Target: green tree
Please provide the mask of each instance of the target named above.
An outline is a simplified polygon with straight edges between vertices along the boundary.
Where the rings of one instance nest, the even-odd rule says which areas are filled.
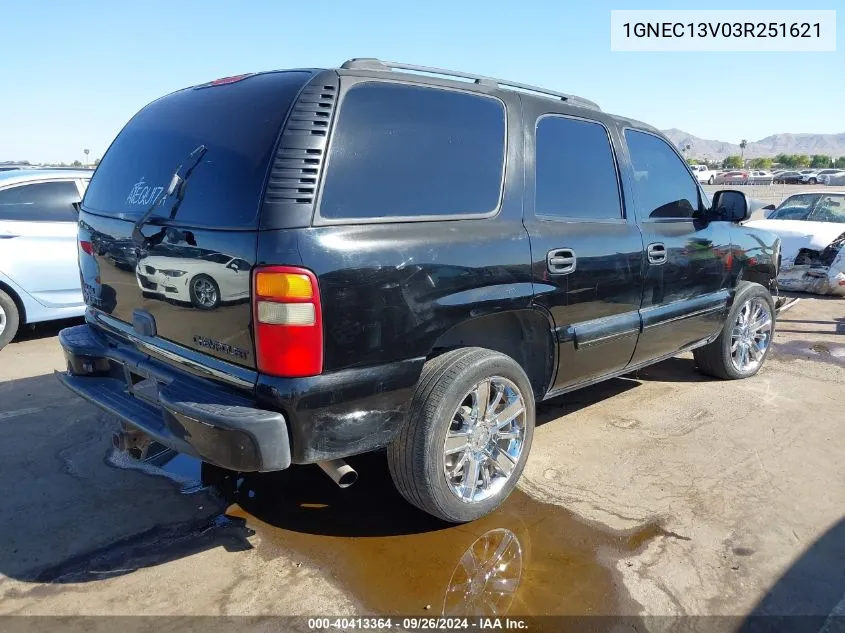
[[[735,169],[743,167],[743,159],[739,156],[733,155],[729,156],[723,160],[722,167],[726,169]]]
[[[775,162],[785,167],[792,167],[792,156],[784,153],[780,153],[775,158]]]
[[[771,169],[773,165],[773,159],[769,158],[756,158],[750,160],[750,166],[754,169]]]
[[[835,160],[834,167],[836,167],[834,168],[845,169],[845,156],[842,156]]]
[[[742,139],[739,145],[741,150],[741,159],[744,165],[744,150],[746,149],[748,142],[746,139]]]
[[[82,165],[81,161],[77,160],[74,160],[71,166],[76,167],[81,167]]]
[[[830,157],[823,155],[813,155],[810,163],[810,167],[815,168],[823,168],[828,167],[831,163]]]
[[[101,158],[96,158],[94,161],[94,166],[98,166],[100,164]]]

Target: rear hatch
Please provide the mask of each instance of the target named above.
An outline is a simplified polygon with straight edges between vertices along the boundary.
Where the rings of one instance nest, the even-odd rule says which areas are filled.
[[[276,142],[292,103],[313,74],[303,71],[286,71],[229,78],[172,93],[148,105],[129,121],[109,148],[92,179],[81,206],[79,236],[80,269],[87,303],[125,324],[133,324],[133,313],[152,315],[157,337],[244,367],[255,368],[255,352],[250,329],[250,272],[255,263],[259,223],[259,208]],[[148,214],[145,224],[135,225]]]

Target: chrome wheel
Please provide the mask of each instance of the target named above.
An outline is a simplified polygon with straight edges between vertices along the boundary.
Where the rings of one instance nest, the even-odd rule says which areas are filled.
[[[199,278],[194,281],[193,284],[194,295],[198,303],[203,307],[209,308],[214,306],[217,302],[217,291],[212,282],[204,278]]]
[[[7,317],[4,308],[0,304],[0,335],[2,335],[6,328],[7,322]]]
[[[731,361],[736,370],[745,373],[755,370],[760,366],[771,341],[772,327],[772,314],[768,303],[761,298],[757,297],[748,300],[739,311],[731,332]]]
[[[465,396],[452,417],[444,445],[444,473],[450,489],[462,502],[471,503],[483,501],[498,493],[510,478],[522,454],[525,436],[525,420],[526,410],[524,398],[516,385],[506,378],[495,376],[479,382]]]

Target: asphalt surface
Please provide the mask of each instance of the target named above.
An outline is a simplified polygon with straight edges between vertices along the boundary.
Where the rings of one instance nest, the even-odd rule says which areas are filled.
[[[497,513],[470,525],[445,527],[406,505],[391,488],[383,455],[358,458],[359,483],[339,491],[317,467],[297,467],[283,473],[223,481],[199,490],[200,465],[184,458],[146,471],[114,455],[110,438],[115,422],[63,389],[52,374],[64,364],[55,336],[61,324],[38,327],[0,352],[0,462],[4,476],[0,514],[0,615],[350,615],[361,614],[441,615],[469,609],[485,613],[655,616],[716,615],[733,617],[707,621],[707,630],[734,630],[750,615],[803,615],[809,630],[820,630],[831,611],[845,612],[845,442],[843,404],[845,377],[845,300],[806,297],[780,317],[773,350],[763,370],[751,380],[723,382],[698,374],[690,354],[540,405],[533,449],[519,488]],[[0,619],[3,629],[48,627],[51,621]],[[637,630],[663,630],[670,621],[656,617]],[[161,620],[144,621],[143,630],[169,629]],[[102,630],[127,629],[101,618]]]

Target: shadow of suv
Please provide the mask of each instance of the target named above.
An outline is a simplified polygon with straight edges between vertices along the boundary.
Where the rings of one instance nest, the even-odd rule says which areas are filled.
[[[98,249],[79,249],[82,273],[96,269],[109,301],[90,296],[85,324],[60,333],[69,368],[58,376],[67,387],[125,421],[126,433],[115,440],[124,448],[153,440],[224,468],[240,472],[282,470],[293,464],[317,463],[343,487],[357,476],[342,458],[387,447],[391,477],[407,501],[452,523],[473,520],[495,509],[516,485],[532,445],[536,402],[622,374],[692,349],[702,372],[728,379],[756,374],[768,353],[776,316],[770,290],[777,272],[778,238],[738,225],[749,214],[749,202],[741,192],[717,192],[711,206],[681,156],[657,130],[643,123],[607,114],[587,99],[503,80],[358,58],[335,69],[278,71],[230,77],[176,92],[147,105],[125,126],[106,153],[81,204],[78,240],[84,245],[96,237]],[[104,253],[128,245],[145,283]],[[238,270],[220,272],[223,261],[239,261]],[[245,298],[223,306],[219,295]]]

